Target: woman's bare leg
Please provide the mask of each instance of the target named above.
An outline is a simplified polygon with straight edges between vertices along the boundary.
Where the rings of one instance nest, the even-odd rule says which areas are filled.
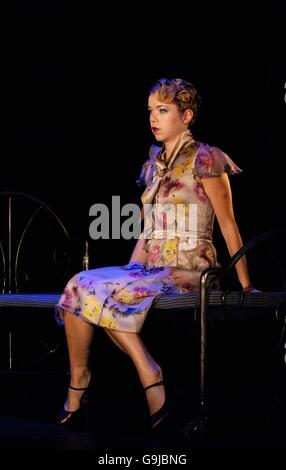
[[[94,326],[80,319],[74,315],[68,312],[64,312],[63,316],[66,336],[69,355],[70,371],[70,385],[79,388],[84,388],[88,386],[90,380],[89,359],[91,345],[93,340],[94,330]],[[69,388],[67,399],[65,403],[64,408],[69,411],[74,411],[78,409],[80,405],[80,400],[84,392],[85,391],[77,391]]]
[[[116,342],[129,356],[132,360],[137,370],[141,382],[144,388],[145,387],[163,379],[161,368],[155,361],[146,348],[139,335],[135,333],[120,332],[112,330],[108,330],[109,336],[113,338]],[[152,387],[146,391],[146,396],[148,403],[149,410],[151,415],[161,408],[165,400],[165,390],[164,386],[159,386],[157,387]]]
[[[115,338],[116,337],[113,337],[111,332],[110,331],[110,330],[105,328],[105,331],[109,337],[113,342],[116,346],[124,352],[126,353],[126,352],[123,348]]]
[[[66,311],[63,315],[69,355],[71,377],[70,384],[74,387],[83,388],[88,386],[90,378],[90,371],[88,366],[90,351],[94,333],[94,326],[78,318]],[[161,368],[155,361],[146,348],[139,335],[135,333],[127,333],[104,329],[115,344],[131,358],[136,368],[143,387],[162,380],[162,373]],[[146,393],[150,414],[154,414],[163,404],[165,400],[165,390],[163,386],[149,388]],[[76,391],[68,388],[68,396],[64,406],[67,411],[74,411],[78,409],[83,391]]]

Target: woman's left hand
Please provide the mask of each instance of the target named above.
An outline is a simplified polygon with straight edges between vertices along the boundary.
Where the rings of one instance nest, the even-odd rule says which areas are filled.
[[[258,290],[252,286],[247,286],[249,287],[243,288],[243,292],[246,293],[260,293],[263,291]]]

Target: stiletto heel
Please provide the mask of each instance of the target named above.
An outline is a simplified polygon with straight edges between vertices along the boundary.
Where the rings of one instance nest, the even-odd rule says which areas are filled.
[[[84,392],[80,400],[80,404],[78,409],[74,411],[70,411],[65,409],[65,406],[63,406],[57,418],[57,422],[62,425],[67,423],[74,422],[77,417],[79,416],[81,411],[83,407],[88,401],[88,392],[90,388],[90,383],[88,386],[84,388],[80,388],[74,387],[70,385],[69,386],[70,389],[78,391],[84,391]]]
[[[149,421],[149,425],[151,429],[152,430],[157,429],[170,413],[170,405],[165,394],[165,399],[163,404],[159,410],[158,410],[150,416]],[[145,393],[149,388],[157,386],[165,385],[165,382],[162,380],[160,381],[152,384],[144,388]]]

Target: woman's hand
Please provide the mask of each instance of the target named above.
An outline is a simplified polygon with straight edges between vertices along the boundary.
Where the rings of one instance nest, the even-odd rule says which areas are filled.
[[[246,293],[260,293],[263,291],[258,290],[251,285],[248,286],[244,288],[243,287],[243,292]]]

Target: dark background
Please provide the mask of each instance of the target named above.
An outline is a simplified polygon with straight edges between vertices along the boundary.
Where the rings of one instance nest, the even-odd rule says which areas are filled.
[[[120,195],[122,204],[140,201],[140,189],[134,185],[153,139],[149,128],[146,102],[150,87],[158,77],[182,77],[194,83],[203,97],[202,110],[193,131],[197,139],[222,148],[244,171],[242,175],[231,178],[236,216],[244,241],[273,228],[285,227],[285,88],[284,16],[275,2],[250,12],[246,7],[231,5],[220,10],[216,1],[212,8],[201,2],[201,11],[195,11],[194,3],[161,4],[136,4],[136,8],[109,4],[91,7],[65,11],[61,1],[13,2],[14,14],[3,19],[2,90],[2,133],[1,190],[23,191],[43,200],[52,207],[75,237],[89,237],[89,209],[92,204],[103,203],[110,207],[112,195]],[[284,322],[277,309],[263,322],[263,309],[258,308],[260,317],[244,322],[214,322],[209,336],[208,383],[219,423],[210,432],[211,448],[249,448],[255,440],[255,448],[284,448],[285,395],[283,333]],[[29,322],[23,309],[5,308],[4,313],[1,331],[1,370],[10,374],[1,387],[1,414],[28,418],[19,424],[2,419],[3,446],[9,441],[8,448],[40,447],[46,438],[59,448],[68,444],[54,427],[44,428],[39,432],[30,419],[46,416],[53,419],[64,400],[68,383],[63,377],[45,373],[69,370],[63,329],[56,326],[52,309],[29,309]],[[130,446],[130,422],[140,428],[146,404],[132,365],[104,336],[103,329],[98,329],[95,343],[96,399],[99,404],[98,445],[116,449],[127,428]],[[148,317],[142,333],[151,352],[163,368],[165,378],[175,385],[182,416],[193,416],[193,406],[198,403],[199,325],[187,312],[179,318],[170,311],[164,311],[164,326],[162,334],[162,315]],[[51,270],[45,259],[45,239],[51,238],[51,226],[39,219],[41,235],[30,239],[24,260],[34,266],[40,286],[34,292],[53,289]],[[111,240],[91,241],[91,267],[127,263],[135,241]],[[264,256],[249,257],[253,282],[256,287],[271,290],[272,271],[265,267]],[[220,260],[223,264],[228,257],[223,239],[216,227],[215,240]],[[285,240],[281,240],[273,247],[278,259],[285,257]],[[13,222],[13,230],[26,215],[19,207]],[[1,218],[0,239],[8,232],[7,218]],[[70,448],[78,448],[72,435]],[[167,447],[174,448],[176,441]]]
[[[242,175],[232,178],[235,212],[242,236],[245,241],[268,229],[285,226],[284,172],[282,168],[285,154],[285,73],[280,10],[269,7],[267,12],[259,11],[252,15],[245,11],[224,11],[225,19],[218,13],[215,18],[212,11],[198,13],[179,9],[174,16],[168,11],[166,18],[152,10],[125,11],[123,6],[119,12],[113,7],[109,13],[75,11],[65,13],[61,2],[33,4],[17,4],[7,41],[7,62],[5,88],[7,115],[4,125],[1,188],[27,192],[42,199],[54,209],[74,234],[88,237],[90,205],[101,202],[111,207],[111,195],[120,195],[122,204],[140,201],[140,190],[135,183],[150,146],[154,141],[149,128],[146,104],[149,89],[158,77],[182,77],[194,83],[202,96],[202,110],[193,131],[196,138],[221,148],[244,170]],[[135,241],[111,240],[91,241],[91,267],[113,264],[126,264]],[[216,231],[216,243],[223,263],[227,257],[222,237]]]

